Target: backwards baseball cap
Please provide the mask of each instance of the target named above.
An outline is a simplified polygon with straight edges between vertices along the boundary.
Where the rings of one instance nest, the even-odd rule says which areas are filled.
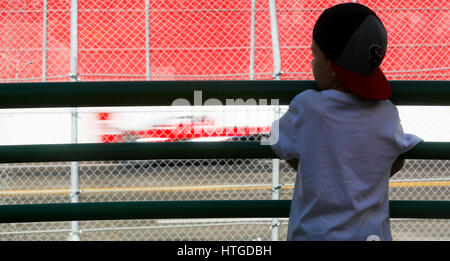
[[[330,61],[332,67],[336,74],[336,78],[342,82],[350,91],[357,95],[368,99],[381,100],[387,99],[391,97],[391,88],[384,74],[379,67],[385,55],[387,47],[387,33],[381,21],[376,15],[374,11],[363,5],[355,3],[346,3],[336,5],[324,11],[318,19],[313,30],[313,38],[318,46]]]

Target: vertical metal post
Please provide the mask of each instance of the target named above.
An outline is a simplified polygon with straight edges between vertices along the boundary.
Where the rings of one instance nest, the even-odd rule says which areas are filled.
[[[71,81],[74,82],[78,80],[78,0],[71,0],[71,12],[70,16],[71,18],[71,22],[70,27],[71,25],[70,34],[70,73]]]
[[[270,21],[271,27],[272,44],[273,54],[273,76],[274,80],[280,80],[281,70],[281,59],[279,41],[278,27],[277,20],[276,5],[275,0],[269,0]],[[280,187],[279,182],[280,176],[279,178],[280,160],[278,159],[273,159],[272,162],[273,167],[272,176],[272,200],[279,200],[279,189]],[[272,241],[279,241],[279,222],[278,218],[273,218],[271,227],[272,237],[271,236]],[[279,106],[277,106],[277,110],[279,111]]]
[[[277,20],[276,5],[275,0],[269,0],[270,17],[271,31],[272,40],[273,60],[273,78],[276,80],[280,80],[281,72],[281,60],[280,49],[279,40],[278,25]]]
[[[272,166],[273,164],[272,177],[273,182],[272,187],[272,200],[279,200],[279,191],[280,187],[279,182],[280,162],[280,159],[273,159]],[[271,232],[271,240],[274,241],[278,241],[279,239],[279,227],[280,223],[278,218],[274,218],[272,219]]]
[[[280,159],[272,159],[272,200],[279,200],[279,190],[281,187],[279,183],[280,177]],[[271,230],[271,240],[274,241],[278,241],[279,239],[279,227],[280,223],[278,218],[274,218],[272,219]],[[276,118],[277,120],[280,116],[280,109],[279,105],[278,105],[274,107],[275,120]]]
[[[71,13],[70,48],[70,73],[71,81],[74,82],[78,81],[78,0],[71,0]],[[79,187],[78,166],[78,162],[71,162],[71,203],[78,203],[79,199]],[[78,143],[78,113],[77,108],[71,108],[71,143]],[[79,235],[80,235],[79,225],[78,221],[72,221],[72,228],[70,236],[70,240],[75,241],[79,241],[80,239]]]
[[[43,82],[47,82],[47,56],[48,28],[48,0],[43,0],[43,53],[42,70],[42,74]]]
[[[251,29],[250,56],[250,80],[254,80],[255,78],[255,31],[256,10],[256,0],[252,0],[251,5]]]
[[[151,73],[150,66],[150,29],[149,12],[149,8],[150,8],[149,4],[149,0],[145,0],[145,27],[146,51],[146,79],[148,82],[151,78],[150,73]]]

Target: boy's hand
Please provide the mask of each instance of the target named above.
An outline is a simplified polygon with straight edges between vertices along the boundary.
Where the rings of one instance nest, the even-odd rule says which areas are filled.
[[[287,160],[286,160],[289,165],[296,171],[298,170],[299,160],[298,158],[293,158],[295,159]]]
[[[404,165],[405,160],[403,159],[397,159],[392,166],[390,176],[391,177],[399,171],[401,170]]]

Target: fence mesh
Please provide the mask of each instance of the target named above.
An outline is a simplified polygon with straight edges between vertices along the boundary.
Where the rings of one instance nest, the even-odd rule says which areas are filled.
[[[112,1],[78,0],[78,66],[77,79],[81,81],[190,80],[273,80],[273,51],[268,0],[224,1],[140,1],[136,0]],[[272,172],[277,161],[256,159],[185,160],[78,162],[79,201],[205,200],[272,199]],[[161,107],[78,109],[78,142],[134,142],[228,140],[256,140],[269,131],[270,124],[288,108],[281,106],[281,113],[273,106],[248,107],[233,110],[221,108],[186,109]],[[17,0],[0,2],[0,82],[71,81],[71,0]],[[381,67],[390,80],[449,80],[449,1],[416,1],[412,0],[390,1],[359,1],[375,10],[385,25],[389,35],[387,56]],[[69,240],[73,232],[80,232],[79,240],[271,240],[271,219],[192,219],[87,221],[79,222],[79,231],[73,231],[71,222],[59,222],[0,224],[0,240]],[[1,164],[0,169],[0,204],[51,203],[71,202],[71,163]],[[298,1],[276,0],[280,44],[282,80],[312,80],[310,47],[312,26],[324,8],[346,1]],[[24,110],[1,110],[0,115],[0,144],[71,143],[71,109],[28,109]],[[390,182],[390,198],[414,200],[449,200],[449,162],[433,160],[407,160],[404,168]],[[394,240],[450,240],[450,220],[392,219],[391,223]],[[410,130],[427,140],[432,125],[431,138],[448,139],[450,123],[436,113],[449,112],[447,107],[427,107],[422,114],[408,113],[411,108],[399,108],[406,131]],[[280,199],[290,199],[296,173],[282,160],[280,166]],[[286,239],[287,219],[280,220],[279,240]],[[227,129],[219,135],[210,134]],[[433,118],[430,124],[423,124]]]

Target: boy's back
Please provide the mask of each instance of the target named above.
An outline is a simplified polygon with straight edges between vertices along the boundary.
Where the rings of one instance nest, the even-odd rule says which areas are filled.
[[[389,220],[389,178],[403,162],[397,160],[398,156],[415,146],[422,140],[414,135],[404,135],[397,110],[389,100],[392,94],[390,85],[380,67],[387,50],[387,33],[382,23],[373,10],[356,3],[345,3],[336,5],[324,11],[318,19],[314,27],[311,47],[313,58],[311,63],[313,74],[320,91],[309,90],[298,95],[291,101],[288,112],[272,124],[270,140],[274,151],[281,159],[285,159],[298,170],[295,185],[290,213],[288,240],[391,240]],[[298,159],[301,163],[298,169]]]
[[[375,101],[360,98],[355,95],[334,90],[317,91],[309,90],[296,96],[292,101],[286,114],[272,125],[272,129],[281,131],[278,133],[273,132],[271,138],[279,136],[278,142],[272,146],[273,150],[284,159],[299,157],[301,162],[297,175],[291,210],[288,240],[361,240],[372,239],[391,240],[389,220],[388,189],[389,176],[392,165],[399,155],[417,144],[421,140],[412,135],[404,135],[400,123],[397,110],[389,100]]]

